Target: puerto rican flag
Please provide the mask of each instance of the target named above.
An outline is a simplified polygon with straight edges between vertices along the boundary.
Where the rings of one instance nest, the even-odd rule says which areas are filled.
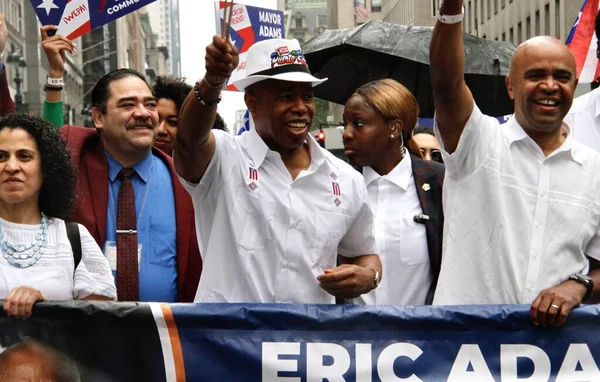
[[[42,25],[54,25],[58,26],[57,33],[62,35],[71,40],[75,39],[93,30],[111,22],[157,0],[40,0],[30,0],[33,7]]]
[[[340,196],[341,194],[341,190],[339,185],[340,184],[336,182],[332,182],[332,190],[334,195],[336,196]]]
[[[600,0],[586,0],[571,30],[566,42],[575,57],[577,69],[577,75],[579,79],[579,83],[590,83],[595,81],[600,75],[600,68],[596,53],[597,47],[597,39],[595,33],[595,18],[600,6]]]

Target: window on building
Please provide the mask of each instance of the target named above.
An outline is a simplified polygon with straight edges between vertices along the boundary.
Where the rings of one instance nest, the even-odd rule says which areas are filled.
[[[498,0],[494,0],[493,3],[494,1],[494,14],[497,14],[498,12]]]
[[[517,26],[517,45],[519,45],[522,41],[522,25],[520,21]]]
[[[381,12],[382,0],[372,0],[371,5],[371,11],[374,12]]]
[[[295,21],[295,27],[298,28],[302,28],[303,24],[303,20],[300,18],[296,18]]]
[[[468,4],[468,17],[466,25],[468,29],[468,33],[470,33],[472,32],[471,27],[472,14],[472,10],[471,1],[469,1]]]
[[[317,26],[326,26],[327,24],[327,22],[326,15],[317,15]]]
[[[502,41],[505,42],[506,42],[506,34],[504,31],[502,34]]]
[[[531,37],[531,22],[530,17],[529,15],[526,19],[526,27],[525,25],[526,31],[525,30],[526,39],[532,38]]]
[[[487,0],[487,19],[489,20],[491,17],[491,0]]]
[[[477,28],[477,21],[479,17],[478,12],[478,4],[479,0],[475,0],[474,3],[474,10],[473,8],[474,14],[474,20],[475,28]]]
[[[506,4],[505,0],[501,0],[501,5],[502,9],[504,9]]]
[[[546,4],[544,8],[544,18],[545,18],[544,22],[545,22],[543,34],[546,35],[550,34],[550,13],[549,4]]]
[[[561,39],[562,37],[561,29],[560,10],[560,0],[555,0],[555,32],[554,37]]]
[[[512,27],[509,30],[509,42],[513,43],[514,45],[514,31]]]
[[[538,9],[535,14],[535,35],[537,36],[541,35],[540,24],[540,12]]]

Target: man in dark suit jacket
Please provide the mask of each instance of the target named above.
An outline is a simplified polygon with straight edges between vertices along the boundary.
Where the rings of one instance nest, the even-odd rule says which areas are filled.
[[[428,250],[433,277],[433,281],[427,296],[426,304],[431,304],[432,302],[441,266],[442,254],[442,245],[444,218],[442,206],[442,194],[445,169],[444,165],[436,162],[421,159],[411,155],[412,170],[418,197],[423,213],[429,219],[422,219],[425,225]]]
[[[73,126],[65,126],[60,130],[78,168],[78,196],[73,219],[86,227],[109,258],[120,256],[115,248],[117,212],[117,198],[120,183],[117,173],[123,168],[131,168],[135,170],[133,185],[136,203],[137,233],[139,257],[139,289],[140,301],[171,301],[190,302],[194,299],[202,267],[195,231],[193,206],[190,199],[177,178],[171,158],[159,150],[152,149],[157,130],[156,101],[142,74],[129,69],[121,69],[109,73],[98,82],[92,92],[92,116],[96,129]]]

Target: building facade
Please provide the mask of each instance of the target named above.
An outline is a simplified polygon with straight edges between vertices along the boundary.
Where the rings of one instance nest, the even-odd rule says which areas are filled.
[[[9,86],[13,99],[19,103],[18,108],[36,115],[41,115],[45,96],[43,89],[48,73],[48,63],[41,46],[40,31],[40,24],[29,0],[0,0],[0,10],[5,16],[9,34],[9,39],[4,51],[4,58]],[[73,55],[67,54],[67,61],[65,65],[63,99],[65,115],[65,123],[80,124],[83,119],[80,112],[83,107],[83,87],[82,54],[79,50]],[[75,43],[81,47],[81,39],[76,39]]]
[[[501,41],[511,42],[516,45],[536,35],[550,35],[565,41],[575,20],[582,6],[582,1],[564,0],[466,0],[465,5],[465,19],[463,25],[464,31],[478,36]]]
[[[157,73],[160,75],[169,74],[177,77],[181,76],[181,59],[180,36],[179,7],[179,0],[159,0],[146,7],[149,15],[152,28],[157,37],[156,43],[157,49],[166,49],[168,53],[168,58],[166,61],[166,73]]]
[[[311,38],[323,32],[327,27],[327,0],[288,0],[285,12],[285,33],[288,38],[296,38],[301,44],[307,41]]]

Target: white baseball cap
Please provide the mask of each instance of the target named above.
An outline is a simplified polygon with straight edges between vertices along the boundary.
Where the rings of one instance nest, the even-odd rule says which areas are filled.
[[[246,73],[245,77],[231,83],[242,92],[249,86],[258,82],[271,79],[294,82],[311,82],[313,87],[322,83],[328,79],[319,79],[311,75],[307,62],[302,53],[299,42],[295,39],[288,40],[284,39],[267,39],[254,44],[247,50]]]

